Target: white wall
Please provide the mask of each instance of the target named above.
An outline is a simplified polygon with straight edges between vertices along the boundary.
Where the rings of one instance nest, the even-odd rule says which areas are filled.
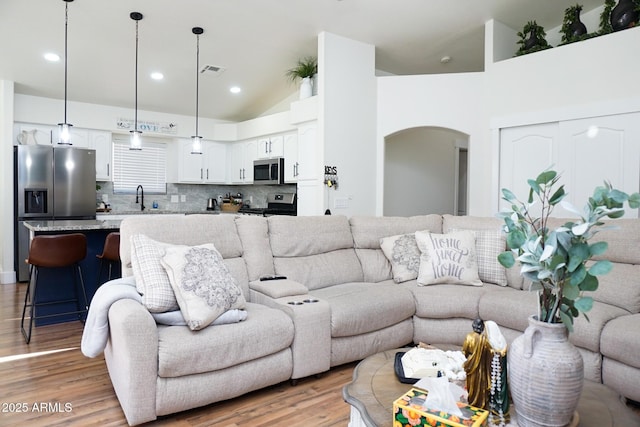
[[[479,215],[489,207],[482,198],[485,191],[483,186],[490,183],[490,165],[485,164],[486,152],[489,146],[488,118],[484,112],[484,73],[462,73],[456,74],[382,77],[378,78],[378,127],[377,146],[379,171],[384,169],[384,138],[403,129],[426,126],[447,128],[469,135],[469,213]],[[376,185],[378,194],[384,194],[382,175]],[[376,208],[378,214],[383,214],[383,198],[379,198]],[[421,193],[420,188],[414,188],[413,192],[418,198]]]
[[[385,143],[384,216],[406,216],[430,214],[454,214],[455,202],[456,140],[465,137],[459,133],[440,128],[412,128],[387,137]]]
[[[640,87],[637,83],[637,74],[640,69],[640,56],[635,53],[634,47],[640,45],[640,28],[634,28],[572,44],[497,62],[487,61],[484,73],[382,77],[378,78],[378,169],[384,168],[384,137],[400,130],[420,126],[439,126],[454,129],[469,135],[469,215],[495,215],[499,198],[498,179],[498,129],[502,127],[639,111],[640,105]],[[500,24],[489,23],[485,40],[490,58],[501,58],[494,48],[500,48],[501,44],[493,41],[493,29],[499,35],[509,35],[509,30]],[[383,183],[380,177],[376,187],[382,192]],[[382,212],[381,201],[377,212]]]
[[[320,132],[319,139],[324,145],[324,165],[336,166],[339,178],[338,190],[329,190],[332,205],[328,206],[334,214],[351,215],[373,215],[376,210],[376,189],[373,185],[376,181],[376,153],[374,146],[376,135],[376,90],[375,63],[375,46],[327,33],[320,33],[318,42],[320,103],[318,124]],[[336,207],[335,201],[344,203],[344,208]]]
[[[0,80],[0,182],[4,183],[0,187],[0,284],[14,283],[16,278],[13,263],[14,259],[13,248],[14,243],[13,196],[13,150],[12,146],[14,101],[14,82]]]

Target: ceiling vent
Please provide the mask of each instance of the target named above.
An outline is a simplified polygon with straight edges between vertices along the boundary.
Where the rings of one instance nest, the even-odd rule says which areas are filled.
[[[200,69],[200,73],[203,74],[212,75],[216,76],[222,74],[225,70],[225,68],[219,66],[211,65],[203,65]]]

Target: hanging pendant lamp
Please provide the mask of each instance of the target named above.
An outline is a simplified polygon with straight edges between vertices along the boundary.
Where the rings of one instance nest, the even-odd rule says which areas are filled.
[[[203,28],[199,27],[192,27],[192,33],[196,35],[196,96],[195,119],[195,134],[192,138],[192,149],[191,154],[202,154],[202,136],[199,136],[198,127],[199,101],[199,73],[200,75],[199,66],[199,39],[200,35],[204,32]]]
[[[74,0],[63,0],[65,3],[65,25],[64,48],[64,123],[58,123],[58,135],[59,137],[58,144],[63,145],[72,145],[70,140],[71,138],[71,124],[67,123],[67,65],[68,49],[67,45],[68,35],[68,3]]]
[[[138,101],[138,27],[139,21],[143,19],[143,15],[138,12],[130,12],[130,18],[135,21],[136,25],[135,48],[135,99],[134,122],[134,130],[130,131],[130,150],[142,150],[142,143],[141,136],[142,132],[138,130],[137,123]]]

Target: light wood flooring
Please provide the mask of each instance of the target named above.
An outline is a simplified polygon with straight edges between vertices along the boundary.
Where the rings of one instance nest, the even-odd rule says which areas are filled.
[[[79,321],[34,328],[30,344],[26,345],[19,327],[26,283],[0,285],[0,426],[127,426],[126,421],[112,387],[103,356],[92,359],[84,357],[79,350],[83,326]],[[148,425],[175,426],[245,426],[260,427],[286,425],[291,426],[346,426],[349,419],[350,406],[342,399],[342,387],[351,381],[354,362],[333,369],[317,378],[302,379],[295,387],[286,382],[254,392],[242,397],[165,417]]]

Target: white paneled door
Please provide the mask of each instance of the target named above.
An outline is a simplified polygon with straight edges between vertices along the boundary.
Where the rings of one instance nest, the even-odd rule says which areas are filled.
[[[630,113],[516,127],[500,129],[500,167],[499,192],[503,188],[507,188],[514,192],[520,200],[526,201],[529,189],[527,179],[534,178],[544,169],[551,167],[562,175],[561,182],[568,194],[566,200],[581,210],[592,194],[595,187],[602,185],[605,180],[611,182],[614,187],[629,193],[640,191],[640,113]],[[571,217],[576,216],[558,206],[554,212],[555,217]],[[626,217],[638,217],[638,211],[628,211]],[[506,210],[510,207],[501,199],[500,210]]]

